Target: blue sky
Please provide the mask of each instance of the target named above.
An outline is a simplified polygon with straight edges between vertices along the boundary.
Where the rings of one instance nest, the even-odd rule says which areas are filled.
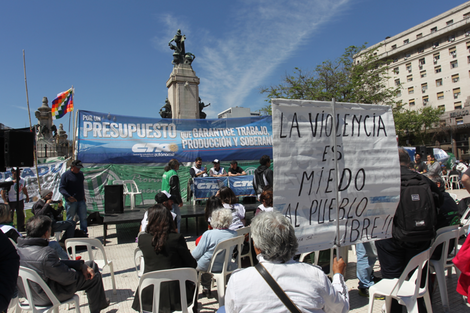
[[[92,0],[72,1],[12,1],[2,0],[0,5],[0,91],[1,123],[14,128],[29,126],[24,79],[22,50],[25,50],[31,117],[33,125],[37,123],[34,113],[42,103],[42,97],[48,97],[50,106],[57,93],[75,86],[75,109],[123,115],[157,117],[167,95],[166,82],[172,70],[172,53],[167,44],[179,27],[186,36],[186,50],[197,56],[192,66],[201,81],[199,88],[201,100],[212,105],[204,110],[210,118],[217,118],[217,113],[233,106],[249,107],[253,112],[266,105],[265,96],[259,93],[261,87],[280,83],[284,75],[296,67],[309,70],[327,59],[336,59],[349,45],[374,44],[388,36],[392,36],[463,3],[463,1],[348,0],[226,1],[158,1],[154,0],[122,1]],[[63,123],[68,131],[68,116],[54,122]]]

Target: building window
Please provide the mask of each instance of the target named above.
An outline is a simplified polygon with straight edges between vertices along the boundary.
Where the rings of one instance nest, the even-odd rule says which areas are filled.
[[[470,53],[470,41],[466,43],[466,46],[469,53]]]
[[[443,100],[444,98],[444,92],[438,92],[437,95],[437,100]]]
[[[414,94],[414,87],[409,87],[408,90],[408,94]]]
[[[394,74],[399,74],[399,67],[397,67],[393,69]]]
[[[454,90],[453,88],[453,93],[454,99],[458,99],[458,96],[459,98],[461,91],[460,93],[460,88],[455,88]]]
[[[432,43],[432,48],[434,49],[438,47],[439,45],[439,41],[436,41]]]
[[[438,109],[442,109],[440,110],[445,111],[445,105],[440,105],[439,104]]]
[[[438,87],[443,85],[443,83],[442,79],[437,79],[436,82],[436,86]]]
[[[470,63],[470,56],[467,56],[468,63]]]
[[[403,42],[404,46],[405,45],[409,43],[409,39],[405,39]]]
[[[459,67],[458,66],[458,64],[457,60],[450,62],[450,65],[452,69],[455,68]]]
[[[457,83],[459,80],[459,74],[455,74],[453,75],[452,76],[452,81],[453,83]]]
[[[420,46],[422,47],[418,47],[417,51],[419,52],[417,53],[423,53],[424,51],[424,46]]]
[[[464,14],[463,17],[465,19],[469,18],[470,16],[470,12],[468,12]]]
[[[398,58],[394,58],[396,59],[393,59],[393,63],[394,63],[398,62]]]
[[[448,21],[447,20],[446,25],[452,25],[453,23],[453,19]]]
[[[397,48],[397,47],[396,43],[395,45],[392,45],[391,48],[393,50]]]
[[[399,90],[397,94],[397,97],[401,97],[402,93],[401,95],[401,90]]]
[[[422,97],[423,105],[424,106],[426,106],[427,105],[429,100],[427,95]]]
[[[422,36],[422,33],[420,33],[416,35],[416,39],[422,38],[423,34]]]
[[[406,65],[406,69],[408,72],[409,73],[413,72],[412,71],[412,68],[411,63],[407,63]]]
[[[434,64],[438,64],[437,63],[440,58],[440,53],[437,53],[433,54],[433,60]]]
[[[448,37],[448,42],[454,42],[455,40],[455,35],[454,34],[449,36]]]
[[[413,79],[412,75],[408,75],[407,78],[407,82],[409,82],[413,81]]]
[[[395,79],[395,85],[398,86],[400,85],[400,79]]]
[[[428,88],[428,87],[427,83],[422,83],[424,84],[421,84],[422,93],[425,93]]]
[[[463,125],[463,117],[460,117],[456,118],[456,124],[459,125]]]
[[[441,71],[441,66],[437,66],[433,69],[435,69],[435,73],[440,73]]]
[[[432,29],[431,27],[431,33],[433,33],[437,32],[437,27],[433,27]]]
[[[426,74],[426,70],[424,70],[420,72],[421,79],[422,78],[423,78],[427,76]]]
[[[405,54],[405,60],[411,56],[411,55],[412,54],[409,53]]]
[[[459,100],[459,102],[454,102],[454,108],[455,110],[460,109],[462,109],[462,104]]]
[[[409,105],[412,106],[416,105],[415,104],[415,100],[414,99],[410,99],[409,101]]]
[[[453,57],[451,58],[455,58],[457,57],[456,48],[457,47],[451,47],[453,48],[449,48],[449,54]]]

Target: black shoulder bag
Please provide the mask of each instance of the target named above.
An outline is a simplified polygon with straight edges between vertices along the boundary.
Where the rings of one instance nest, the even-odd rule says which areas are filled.
[[[301,313],[301,312],[292,301],[286,294],[269,273],[261,263],[258,263],[255,267],[268,284],[291,313]]]

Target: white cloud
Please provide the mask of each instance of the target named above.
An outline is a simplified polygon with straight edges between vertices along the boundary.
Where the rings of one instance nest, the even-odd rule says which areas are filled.
[[[205,46],[196,60],[200,69],[198,75],[201,79],[200,92],[202,101],[213,104],[205,110],[209,117],[215,117],[217,113],[229,107],[238,106],[251,107],[250,103],[244,103],[245,99],[254,91],[258,92],[259,88],[271,73],[282,63],[294,55],[297,50],[308,41],[319,27],[331,19],[343,9],[349,0],[285,1],[270,1],[266,0],[257,2],[254,6],[252,1],[246,1],[242,9],[233,10],[229,21],[233,26],[232,30],[221,37],[211,39],[211,44]]]

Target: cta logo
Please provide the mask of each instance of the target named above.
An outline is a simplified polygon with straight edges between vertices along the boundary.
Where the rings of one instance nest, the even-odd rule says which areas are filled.
[[[253,187],[253,185],[252,181],[237,181],[233,183],[233,187],[237,188],[244,187]]]
[[[218,190],[219,188],[219,184],[216,182],[208,182],[206,183],[201,183],[197,184],[197,189],[202,190]]]
[[[140,144],[136,144],[132,147],[132,151],[136,153],[160,152],[174,152],[178,151],[178,145],[173,143],[169,144],[149,143],[138,143]]]

